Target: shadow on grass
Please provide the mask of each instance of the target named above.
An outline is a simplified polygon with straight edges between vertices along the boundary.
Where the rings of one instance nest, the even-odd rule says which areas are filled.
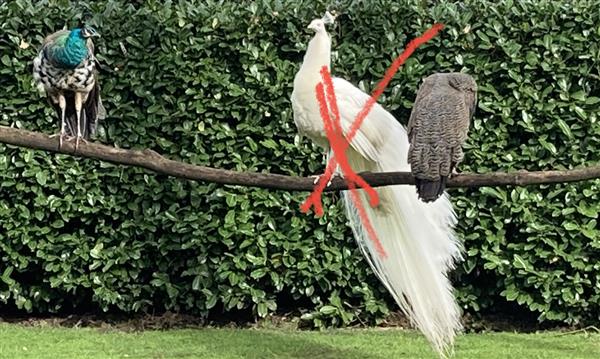
[[[359,347],[355,345],[343,346],[339,341],[331,344],[318,341],[312,336],[306,336],[290,335],[290,333],[269,331],[256,331],[251,330],[244,332],[237,331],[229,333],[230,337],[223,341],[223,332],[218,333],[219,338],[212,343],[206,342],[207,348],[216,357],[267,358],[290,358],[294,359],[319,358],[356,358],[379,359],[388,359],[384,356],[370,352],[368,347]],[[218,343],[228,342],[227,346],[222,346]]]

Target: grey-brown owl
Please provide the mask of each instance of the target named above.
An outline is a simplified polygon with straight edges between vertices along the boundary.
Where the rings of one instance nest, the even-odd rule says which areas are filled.
[[[425,78],[419,89],[411,114],[408,126],[408,136],[410,144],[408,158],[415,181],[418,197],[425,202],[435,201],[444,192],[447,179],[457,164],[463,160],[462,146],[466,139],[471,119],[475,110],[477,99],[477,86],[475,81],[471,76],[461,73],[436,73]]]

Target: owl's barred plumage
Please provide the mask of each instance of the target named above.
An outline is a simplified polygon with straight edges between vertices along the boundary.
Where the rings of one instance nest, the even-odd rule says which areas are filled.
[[[56,112],[60,122],[60,145],[64,136],[76,136],[76,147],[80,138],[87,139],[95,133],[99,119],[103,119],[105,114],[100,95],[100,87],[96,78],[96,59],[94,55],[94,48],[91,38],[97,35],[94,29],[87,27],[58,31],[46,37],[38,54],[33,63],[33,76],[39,88],[45,92],[49,102]]]
[[[425,78],[419,89],[411,114],[407,130],[410,144],[408,158],[415,181],[419,198],[425,202],[434,201],[442,195],[445,189],[447,179],[451,174],[456,165],[462,161],[464,156],[462,146],[466,140],[471,118],[475,110],[477,98],[477,86],[475,81],[471,76],[461,73],[436,73]]]

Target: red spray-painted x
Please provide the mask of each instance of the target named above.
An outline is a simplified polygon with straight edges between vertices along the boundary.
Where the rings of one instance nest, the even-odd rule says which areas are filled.
[[[353,202],[358,211],[362,223],[374,244],[377,251],[381,257],[385,258],[386,254],[370,222],[356,189],[358,185],[363,188],[369,197],[370,205],[374,207],[378,205],[379,199],[377,192],[361,177],[354,172],[349,164],[345,152],[348,148],[353,138],[364,120],[399,68],[417,48],[437,35],[444,25],[435,23],[431,28],[418,38],[412,40],[401,54],[397,57],[389,68],[369,99],[356,117],[348,134],[344,137],[334,89],[331,76],[325,65],[321,70],[322,81],[315,88],[321,116],[324,123],[325,130],[333,153],[328,163],[324,174],[319,180],[313,191],[301,206],[301,211],[307,213],[313,205],[317,215],[322,217],[323,211],[321,200],[322,193],[333,174],[335,166],[339,164],[347,184],[351,192]],[[332,122],[329,109],[334,118]]]

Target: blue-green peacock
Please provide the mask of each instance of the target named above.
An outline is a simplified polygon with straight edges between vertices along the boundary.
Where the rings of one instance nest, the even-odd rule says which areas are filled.
[[[93,27],[84,26],[70,30],[62,30],[49,35],[44,41],[38,56],[34,59],[33,76],[39,88],[45,92],[50,103],[56,111],[60,121],[59,148],[61,147],[65,138],[71,139],[75,137],[75,149],[77,150],[81,140],[89,139],[95,133],[99,119],[104,119],[105,111],[101,101],[100,88],[96,76],[96,60],[94,53],[93,37],[99,36]]]

